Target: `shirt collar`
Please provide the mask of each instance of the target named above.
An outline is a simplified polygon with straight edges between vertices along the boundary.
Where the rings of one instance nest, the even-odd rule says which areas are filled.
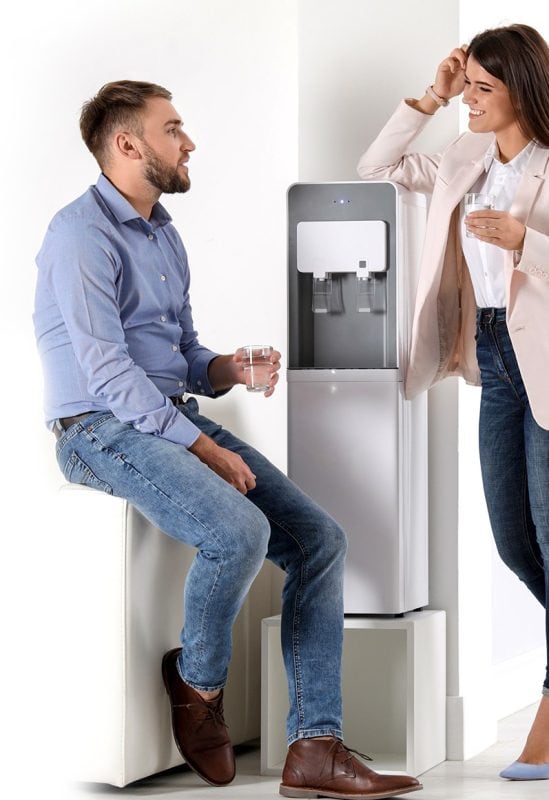
[[[171,217],[164,207],[158,201],[153,205],[151,216],[149,220],[145,220],[120,192],[116,188],[106,176],[102,173],[99,177],[95,187],[103,200],[119,222],[124,223],[136,219],[141,220],[150,225],[151,228],[156,228],[164,225],[172,221]]]
[[[491,144],[486,152],[484,159],[484,167],[486,172],[488,172],[493,163],[518,174],[523,174],[527,163],[534,148],[535,144],[533,140],[528,143],[512,160],[504,164],[499,161],[499,149],[495,140]]]

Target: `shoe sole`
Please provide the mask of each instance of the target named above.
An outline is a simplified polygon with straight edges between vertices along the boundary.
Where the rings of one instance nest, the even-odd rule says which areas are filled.
[[[412,792],[424,788],[421,784],[412,787],[378,793],[366,793],[356,794],[342,793],[327,791],[320,791],[317,789],[288,787],[281,784],[279,788],[279,794],[285,797],[294,798],[323,798],[321,797],[334,798],[337,800],[382,800],[385,798],[397,797],[403,794]]]
[[[162,674],[164,685],[170,701],[170,708],[171,724],[173,736],[175,742],[178,750],[186,763],[199,777],[212,786],[225,786],[231,783],[235,778],[236,770],[228,781],[218,782],[214,781],[202,772],[183,751],[177,738],[175,724],[175,717],[173,709],[173,700],[169,686],[167,672],[167,664],[174,651],[171,651],[164,656],[162,663]]]

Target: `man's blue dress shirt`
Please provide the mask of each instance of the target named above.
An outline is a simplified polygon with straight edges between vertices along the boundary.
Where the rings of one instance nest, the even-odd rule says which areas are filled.
[[[157,202],[147,222],[103,174],[95,186],[54,216],[37,257],[38,271],[34,318],[35,330],[45,378],[45,414],[50,429],[56,419],[91,411],[111,410],[120,421],[130,424],[143,433],[150,433],[189,447],[201,433],[167,398],[186,392],[214,396],[207,374],[209,362],[219,354],[200,345],[193,325],[189,296],[190,277],[185,249],[166,210]]]

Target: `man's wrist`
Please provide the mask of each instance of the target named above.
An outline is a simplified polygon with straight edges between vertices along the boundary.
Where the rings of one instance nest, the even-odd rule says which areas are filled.
[[[219,355],[211,361],[208,367],[208,379],[213,390],[217,392],[220,391],[226,391],[230,389],[239,382],[238,377],[238,371],[232,355]]]
[[[187,449],[202,460],[207,454],[217,447],[217,446],[213,440],[205,434],[201,432],[198,437]]]

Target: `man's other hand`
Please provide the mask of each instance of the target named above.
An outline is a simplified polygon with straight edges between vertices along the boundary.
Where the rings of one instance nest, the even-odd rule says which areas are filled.
[[[240,456],[225,448],[219,446],[205,434],[201,433],[198,438],[188,449],[224,480],[244,495],[256,486],[255,476],[248,466]]]

